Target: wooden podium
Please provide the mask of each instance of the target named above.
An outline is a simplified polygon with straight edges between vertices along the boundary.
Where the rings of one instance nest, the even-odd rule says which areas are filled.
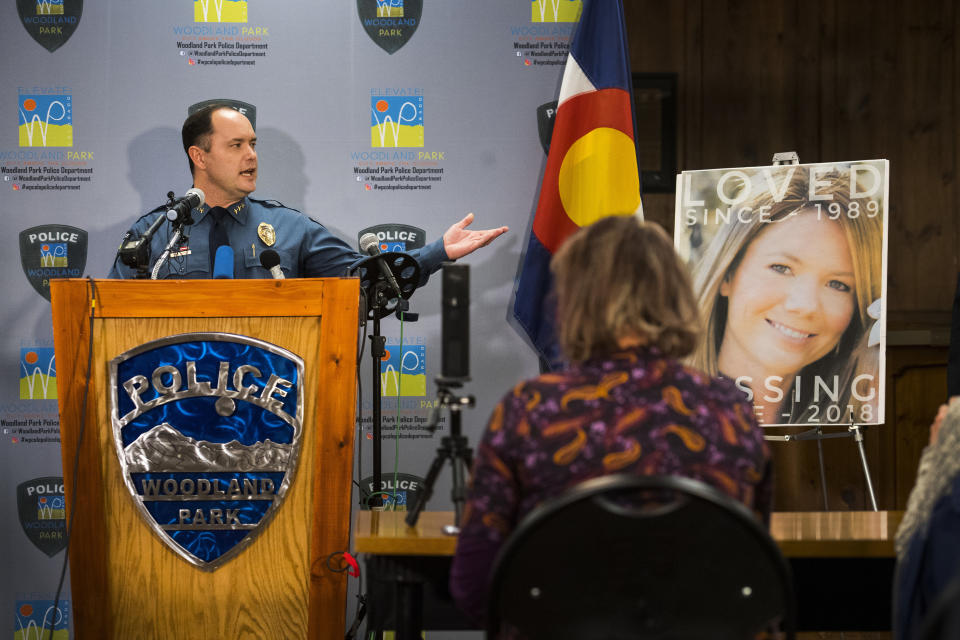
[[[145,639],[334,638],[342,636],[345,627],[346,573],[332,571],[326,561],[331,554],[348,549],[355,418],[355,387],[359,284],[357,279],[326,279],[182,281],[53,280],[51,286],[63,460],[67,506],[76,504],[70,552],[74,629],[77,640]],[[124,478],[114,439],[111,411],[110,360],[136,347],[164,337],[196,332],[237,334],[275,345],[303,358],[303,413],[299,460],[284,498],[263,531],[239,553],[212,571],[196,567],[177,555],[144,520]],[[80,440],[91,328],[93,357],[86,409],[85,432]]]

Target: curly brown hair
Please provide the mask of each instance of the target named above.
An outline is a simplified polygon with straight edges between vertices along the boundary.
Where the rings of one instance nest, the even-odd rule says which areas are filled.
[[[667,356],[680,357],[690,354],[699,339],[698,312],[689,277],[665,231],[657,224],[643,221],[632,215],[605,217],[579,231],[565,242],[551,261],[551,269],[554,275],[557,309],[558,339],[565,354],[573,363],[618,351],[622,338],[637,338],[643,343],[658,346]]]

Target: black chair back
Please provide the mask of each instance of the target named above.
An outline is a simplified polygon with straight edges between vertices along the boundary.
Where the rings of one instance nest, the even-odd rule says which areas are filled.
[[[506,542],[497,559],[492,576],[487,636],[494,639],[506,627],[529,639],[612,639],[628,638],[744,640],[773,625],[794,638],[795,604],[789,567],[766,529],[745,506],[702,482],[674,476],[635,477],[625,475],[600,477],[583,483],[532,511]]]

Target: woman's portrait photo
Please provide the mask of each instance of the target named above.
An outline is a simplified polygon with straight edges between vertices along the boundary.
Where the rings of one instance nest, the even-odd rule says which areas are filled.
[[[675,247],[690,269],[704,332],[689,362],[704,371],[729,378],[748,396],[761,425],[882,423],[884,373],[887,161],[876,161],[774,166],[685,172],[678,177]]]

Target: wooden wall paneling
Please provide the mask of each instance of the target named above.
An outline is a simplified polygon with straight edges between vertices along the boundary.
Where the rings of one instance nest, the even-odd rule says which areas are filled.
[[[837,155],[841,142],[837,139],[836,128],[839,95],[838,68],[837,62],[838,52],[837,2],[842,0],[832,0],[820,15],[818,35],[817,39],[819,51],[818,67],[819,75],[819,99],[816,106],[820,125],[817,144],[817,152],[805,161],[802,156],[801,161],[817,162],[829,159],[841,159]]]
[[[899,426],[895,418],[896,414],[894,399],[894,388],[891,380],[892,372],[890,368],[894,356],[888,347],[887,366],[885,373],[886,394],[885,409],[885,424],[870,430],[871,435],[877,442],[876,456],[869,462],[876,468],[873,474],[874,487],[878,497],[879,508],[889,510],[903,507],[897,507],[897,487],[900,480],[900,475],[896,464],[897,450],[897,439],[899,432]]]
[[[888,402],[888,424],[894,427],[890,431],[892,445],[890,475],[893,481],[894,500],[891,508],[904,509],[910,492],[915,482],[917,468],[920,456],[929,439],[929,426],[939,406],[946,398],[946,371],[947,353],[945,348],[923,347],[893,347],[888,350],[888,372],[887,376]]]
[[[960,10],[955,5],[953,9],[951,39],[953,46],[953,73],[946,90],[952,94],[951,111],[951,122],[954,123],[953,138],[953,152],[951,165],[946,173],[952,185],[953,199],[951,206],[943,215],[953,218],[952,243],[953,250],[948,253],[951,268],[950,275],[960,272],[960,253],[956,249],[960,244],[960,223],[958,223],[958,210],[960,210],[960,77],[960,41]],[[944,308],[949,311],[952,307],[952,302]]]
[[[779,511],[816,511],[824,509],[818,466],[818,457],[815,442],[780,442],[774,441],[768,443],[772,456],[774,475],[774,486],[773,509]],[[832,508],[837,508],[840,504],[835,496],[828,496]],[[783,434],[786,430],[771,430],[770,433]],[[832,476],[828,476],[828,488],[833,486]],[[790,432],[798,432],[797,428]]]
[[[683,5],[685,12],[682,32],[678,37],[682,38],[684,45],[683,65],[678,80],[679,115],[678,126],[681,133],[682,144],[678,145],[678,170],[702,167],[702,152],[704,93],[703,81],[704,9],[704,0],[688,0]]]
[[[858,0],[854,2],[847,0],[836,4],[829,23],[833,30],[828,56],[824,61],[826,91],[833,95],[824,109],[823,154],[819,161],[888,157],[894,149],[893,141],[898,137],[894,95],[897,83],[898,13],[898,0]]]
[[[954,284],[948,279],[930,279],[931,273],[956,272],[957,215],[956,162],[957,113],[952,110],[955,99],[948,87],[956,85],[955,38],[952,15],[956,10],[952,2],[931,0],[900,9],[899,24],[898,70],[885,100],[898,107],[900,117],[884,127],[899,134],[899,145],[890,141],[897,154],[891,154],[892,172],[891,191],[895,208],[891,210],[889,304],[891,309],[917,311],[950,308]]]
[[[686,42],[684,35],[684,26],[689,13],[689,7],[686,3],[664,2],[654,0],[636,0],[624,4],[624,14],[628,32],[632,72],[672,72],[678,74],[678,85],[684,85],[683,74]],[[674,193],[646,193],[643,197],[645,219],[659,224],[672,235],[674,211]],[[676,112],[678,168],[682,165],[684,138],[682,111],[684,96],[680,87]]]
[[[783,123],[789,133],[784,141],[787,147],[779,151],[796,150],[801,162],[817,162],[822,156],[823,108],[825,89],[823,81],[823,60],[828,58],[835,45],[830,17],[835,13],[835,0],[812,0],[805,2],[801,1],[793,3],[784,36],[787,60],[793,61],[795,79],[787,85],[792,89],[785,98],[791,101],[791,113],[788,120]],[[789,66],[783,70],[789,72]]]
[[[687,166],[688,169],[768,164],[773,153],[791,148],[796,106],[793,85],[797,70],[795,54],[784,46],[785,34],[793,25],[796,13],[794,3],[764,3],[741,0],[704,3],[702,60],[703,70],[703,118],[701,166]]]
[[[687,6],[682,3],[666,3],[656,0],[632,0],[624,4],[624,17],[627,25],[632,72],[678,72],[682,68],[684,52],[684,41],[680,36],[687,14]]]

